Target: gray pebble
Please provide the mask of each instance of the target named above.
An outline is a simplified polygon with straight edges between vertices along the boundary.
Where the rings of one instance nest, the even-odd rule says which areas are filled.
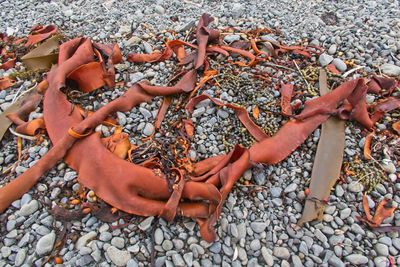
[[[143,129],[142,133],[146,136],[150,136],[154,133],[155,129],[154,125],[151,123],[146,123],[145,127]]]
[[[117,248],[121,249],[125,247],[125,242],[124,238],[120,237],[113,237],[111,240],[111,245],[115,246]]]
[[[145,231],[150,228],[151,225],[154,219],[154,217],[152,216],[150,217],[149,217],[142,221],[138,226],[140,230]]]
[[[24,262],[26,257],[26,253],[27,251],[24,247],[23,249],[19,249],[16,255],[15,260],[15,266],[21,266]]]
[[[336,53],[337,47],[337,45],[336,44],[332,44],[329,48],[328,50],[328,54],[332,55]]]
[[[381,65],[380,68],[383,74],[390,76],[400,76],[400,67],[395,65],[386,63],[386,64]]]
[[[359,254],[351,254],[345,257],[345,259],[351,263],[355,265],[360,265],[367,264],[368,262],[368,258],[366,256]]]
[[[338,58],[335,58],[332,63],[333,63],[338,70],[342,72],[346,71],[347,67],[347,64],[346,66],[345,62]]]
[[[53,247],[55,242],[56,236],[54,232],[52,232],[40,238],[36,246],[36,250],[35,250],[38,255],[41,256],[45,255],[52,251]]]
[[[319,57],[319,61],[320,65],[324,67],[325,66],[329,64],[333,61],[333,57],[325,53],[322,53]]]
[[[224,41],[228,43],[231,43],[235,41],[239,41],[240,39],[240,35],[227,35],[224,37]]]
[[[281,259],[283,259],[288,260],[290,257],[290,253],[288,249],[284,247],[274,247],[273,251],[273,255]]]
[[[23,216],[28,216],[32,214],[38,210],[39,206],[39,204],[37,200],[33,200],[28,203],[22,206],[19,212],[20,215]]]

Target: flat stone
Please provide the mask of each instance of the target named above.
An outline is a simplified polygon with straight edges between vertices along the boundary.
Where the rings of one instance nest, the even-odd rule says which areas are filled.
[[[346,66],[345,62],[338,58],[335,58],[332,62],[339,71],[343,72],[347,70],[347,64]]]
[[[24,262],[26,257],[26,253],[27,251],[24,247],[23,249],[19,249],[16,255],[14,264],[16,265],[14,266],[21,266]]]
[[[99,240],[105,242],[107,242],[111,240],[112,238],[112,234],[109,232],[102,232],[101,234],[100,232]]]
[[[146,136],[150,136],[154,133],[155,129],[154,125],[151,123],[146,123],[145,127],[143,129],[142,133]]]
[[[39,204],[37,200],[33,200],[28,203],[22,206],[20,210],[19,209],[19,214],[22,216],[28,216],[32,214],[38,210],[39,206]]]
[[[336,44],[332,44],[329,48],[328,50],[328,54],[332,55],[335,54],[335,53],[337,49],[337,45]]]
[[[149,54],[153,52],[153,48],[152,47],[148,42],[144,41],[142,42],[144,49],[145,53]]]
[[[333,57],[325,53],[324,53],[319,56],[319,62],[321,66],[325,66],[329,64],[333,61]]]
[[[173,249],[173,245],[172,241],[168,240],[164,240],[162,244],[162,248],[166,251],[169,251]]]
[[[129,75],[130,81],[133,85],[134,84],[145,78],[145,75],[141,72],[137,72]]]
[[[367,257],[360,254],[351,254],[345,257],[345,259],[351,263],[355,265],[363,265],[368,263],[368,259]]]
[[[140,230],[145,231],[150,228],[151,225],[154,219],[154,217],[152,216],[150,217],[149,217],[142,221],[138,226]]]
[[[282,188],[278,187],[272,187],[270,191],[272,197],[275,198],[276,198],[280,197],[282,192]]]
[[[274,259],[272,255],[266,247],[262,247],[261,249],[261,253],[263,258],[265,261],[268,267],[269,266],[273,266],[274,264]]]
[[[290,253],[288,249],[284,247],[274,247],[273,251],[273,255],[281,259],[283,259],[288,260],[290,257]]]
[[[126,265],[131,258],[131,256],[130,252],[125,250],[121,250],[111,245],[107,248],[106,252],[111,261],[117,266],[126,266]]]
[[[384,267],[391,266],[390,262],[388,258],[383,256],[377,256],[379,257],[375,257],[374,260],[375,267]]]
[[[156,13],[161,15],[165,13],[165,9],[161,6],[160,5],[156,5],[154,9],[154,10]]]
[[[162,230],[159,228],[158,227],[155,231],[155,242],[157,245],[161,245],[164,239],[164,235]]]
[[[85,246],[92,240],[96,238],[97,234],[95,231],[90,231],[92,232],[87,233],[80,237],[79,238],[75,244],[76,249],[78,250]]]
[[[381,165],[385,172],[386,172],[390,174],[395,174],[396,172],[396,168],[394,164],[391,160],[383,160]]]
[[[348,188],[351,192],[358,193],[363,191],[364,187],[362,184],[357,181],[352,181],[348,186]]]
[[[217,114],[220,118],[225,119],[229,117],[229,113],[221,109],[218,109]]]
[[[139,107],[139,112],[147,119],[152,117],[152,115],[150,111],[142,107]]]
[[[224,37],[224,41],[228,43],[231,43],[235,41],[239,41],[240,39],[240,35],[227,35]]]
[[[295,183],[292,183],[286,187],[284,191],[286,193],[294,192],[297,188],[299,186]]]
[[[52,251],[53,247],[55,242],[56,236],[54,232],[52,232],[40,238],[36,246],[36,250],[35,250],[38,255],[41,256],[45,255]]]
[[[10,247],[6,246],[2,246],[1,249],[1,255],[3,258],[7,258],[11,253],[11,251]]]
[[[191,252],[187,253],[186,252],[183,256],[184,259],[187,265],[190,267],[193,265],[193,253]]]
[[[185,266],[185,262],[181,255],[177,253],[176,253],[171,256],[173,262],[176,267],[183,267]]]
[[[400,74],[400,67],[395,65],[386,63],[386,64],[381,65],[380,68],[383,74],[390,76],[399,76]]]
[[[335,255],[333,255],[329,258],[328,262],[331,266],[336,267],[345,267],[345,265],[342,260]]]
[[[63,178],[64,180],[68,182],[69,181],[70,181],[74,180],[77,176],[77,175],[75,171],[69,171],[71,172],[66,172]]]
[[[199,117],[205,113],[206,112],[206,108],[205,107],[202,107],[195,109],[192,114],[192,117],[195,118]]]
[[[256,233],[260,233],[264,232],[267,226],[267,224],[263,222],[252,222],[250,225],[251,229]]]
[[[261,247],[261,244],[259,239],[255,239],[251,241],[250,244],[250,249],[254,251],[258,251]]]
[[[389,254],[389,250],[387,245],[381,243],[377,243],[375,246],[375,251],[376,251],[378,255],[383,256],[388,256]]]
[[[111,245],[112,245],[120,249],[124,248],[125,246],[125,242],[124,238],[120,237],[113,237],[111,240]]]
[[[274,36],[270,35],[263,35],[259,38],[261,38],[261,40],[270,42],[270,43],[274,44],[278,44],[280,43],[276,40]]]
[[[137,267],[139,266],[136,260],[131,258],[127,263],[126,267]]]
[[[349,217],[351,213],[351,209],[350,208],[346,208],[340,211],[340,218],[343,220]]]

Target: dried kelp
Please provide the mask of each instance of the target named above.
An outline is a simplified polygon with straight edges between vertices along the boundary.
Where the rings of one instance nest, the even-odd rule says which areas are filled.
[[[126,134],[117,131],[111,137],[104,139],[94,129],[117,111],[126,112],[143,102],[149,102],[156,96],[167,96],[157,120],[157,127],[169,104],[169,97],[195,91],[199,73],[203,75],[200,80],[205,84],[218,75],[210,66],[209,57],[219,54],[227,57],[239,55],[249,60],[245,61],[227,61],[242,66],[253,66],[269,59],[265,54],[236,47],[226,46],[218,44],[219,32],[208,27],[212,19],[207,13],[201,17],[196,32],[197,45],[175,39],[168,42],[164,51],[146,55],[132,54],[127,57],[130,62],[152,62],[166,60],[176,55],[179,65],[187,65],[180,74],[180,79],[174,86],[153,86],[145,82],[136,83],[121,96],[102,107],[89,116],[83,116],[82,110],[72,104],[62,91],[68,79],[75,81],[81,90],[89,92],[104,85],[112,88],[115,83],[114,65],[121,60],[121,54],[117,45],[102,45],[85,38],[77,38],[64,43],[59,48],[58,64],[49,71],[46,78],[48,88],[45,93],[43,109],[45,125],[53,146],[33,167],[0,189],[0,211],[4,211],[12,202],[26,192],[62,158],[78,175],[78,181],[95,192],[97,196],[118,210],[142,216],[159,216],[171,221],[176,215],[186,216],[197,220],[202,238],[210,242],[216,239],[214,226],[221,212],[222,206],[230,191],[246,169],[254,163],[276,164],[286,158],[320,125],[336,113],[341,118],[352,119],[369,129],[386,112],[398,107],[396,97],[376,106],[372,118],[368,112],[365,100],[366,92],[372,90],[376,93],[388,92],[395,82],[386,78],[370,81],[363,78],[347,81],[329,93],[306,102],[305,107],[298,115],[291,115],[289,119],[277,133],[270,137],[262,131],[260,127],[252,121],[245,108],[204,95],[188,94],[187,110],[192,111],[197,102],[208,98],[217,105],[233,109],[240,120],[258,142],[247,149],[238,145],[227,154],[209,158],[193,164],[185,158],[188,148],[188,141],[193,134],[193,121],[182,120],[182,136],[178,139],[174,148],[174,159],[170,159],[171,154],[157,153],[154,149],[164,149],[163,145],[152,149],[154,153],[145,158],[139,158],[145,147],[131,147]],[[316,47],[287,46],[270,42],[268,46],[272,57],[277,57],[281,53],[292,53],[305,58],[320,52]],[[43,30],[39,29],[36,35],[52,33],[51,29]],[[192,51],[187,55],[184,47],[189,47]],[[324,196],[315,195],[316,199],[324,200]],[[284,105],[291,104],[286,99]],[[127,156],[131,161],[124,160]],[[263,42],[255,40],[256,44]],[[329,182],[335,179],[331,176]],[[256,110],[253,115],[258,116]]]
[[[332,188],[336,181],[339,177],[343,159],[345,132],[344,133],[345,123],[337,118],[332,117],[322,124],[320,140],[319,141],[313,167],[310,184],[310,191],[307,196],[302,216],[298,223],[300,225],[315,219],[322,220],[323,212]],[[320,91],[321,95],[325,95],[329,92],[327,83],[326,72],[321,69],[319,80]]]

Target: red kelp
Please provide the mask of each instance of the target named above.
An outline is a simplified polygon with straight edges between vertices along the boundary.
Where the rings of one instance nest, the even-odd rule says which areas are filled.
[[[76,38],[61,45],[59,53],[58,65],[53,67],[46,77],[47,87],[43,105],[45,125],[53,146],[34,166],[2,188],[0,188],[0,211],[4,211],[14,200],[20,197],[27,191],[51,168],[62,158],[72,168],[77,171],[79,182],[96,193],[100,198],[117,209],[133,214],[144,216],[159,216],[171,221],[176,215],[186,216],[194,219],[199,223],[202,237],[209,242],[215,241],[216,234],[213,228],[220,214],[224,201],[243,172],[254,163],[274,164],[280,162],[293,152],[319,125],[335,114],[344,114],[369,129],[373,127],[374,119],[369,114],[365,100],[366,92],[372,90],[381,93],[382,89],[389,90],[390,82],[383,81],[373,82],[360,78],[346,82],[327,94],[306,102],[304,110],[297,115],[290,116],[290,120],[273,136],[269,137],[262,129],[251,120],[245,108],[224,102],[206,95],[193,96],[188,94],[189,101],[185,107],[190,113],[196,104],[208,98],[216,105],[233,109],[240,120],[258,142],[247,149],[239,145],[227,154],[206,159],[191,166],[182,159],[182,164],[164,171],[160,168],[163,164],[157,157],[151,157],[138,164],[124,160],[131,149],[126,133],[117,132],[109,138],[102,139],[99,133],[94,132],[95,128],[117,112],[126,112],[143,102],[149,102],[156,96],[168,97],[160,113],[158,121],[162,119],[169,104],[168,100],[172,95],[189,93],[196,89],[197,74],[203,66],[207,71],[207,54],[216,53],[227,54],[232,53],[241,55],[250,59],[249,65],[257,64],[257,57],[249,51],[236,48],[209,44],[218,40],[219,32],[207,28],[212,18],[206,14],[201,17],[196,32],[197,46],[180,41],[168,41],[166,51],[145,56],[133,55],[129,59],[134,62],[152,62],[168,59],[175,53],[181,63],[196,63],[183,70],[179,81],[174,86],[153,86],[145,82],[136,83],[121,96],[105,105],[87,117],[83,115],[81,109],[73,107],[61,90],[65,87],[67,79],[75,80],[82,90],[90,91],[105,84],[114,86],[114,64],[122,59],[117,46],[96,44],[85,38]],[[397,102],[389,99],[387,103],[373,109],[380,114],[397,107]],[[278,46],[280,50],[286,52],[290,51],[308,56],[305,52],[312,52],[299,47]],[[186,120],[181,124],[188,137],[193,135],[193,123]],[[182,51],[183,46],[190,46],[195,51],[185,57]],[[290,98],[283,100],[284,111],[289,114]],[[213,77],[217,73],[209,69],[206,77]],[[291,90],[287,90],[286,96],[291,95]]]

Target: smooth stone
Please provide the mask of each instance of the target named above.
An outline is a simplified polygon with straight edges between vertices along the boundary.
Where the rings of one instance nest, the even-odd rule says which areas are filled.
[[[272,187],[270,191],[272,197],[275,198],[276,198],[280,197],[282,192],[282,188],[278,187]]]
[[[342,260],[335,255],[333,255],[329,258],[328,262],[331,266],[336,267],[345,267],[345,265]]]
[[[19,249],[16,255],[14,264],[16,265],[14,266],[20,266],[24,263],[26,256],[26,254],[27,250],[25,249]]]
[[[351,209],[350,208],[346,208],[340,211],[340,218],[343,220],[349,217],[351,213]]]
[[[151,123],[146,123],[146,124],[142,132],[143,134],[147,136],[151,136],[154,133],[155,129],[154,125]]]
[[[342,72],[346,71],[347,69],[347,64],[346,66],[345,62],[338,58],[335,58],[332,63],[333,63],[338,70]]]
[[[112,245],[120,249],[124,248],[125,246],[125,242],[124,238],[120,237],[113,237],[111,240],[111,245]]]
[[[288,249],[284,247],[274,247],[273,251],[273,255],[281,259],[283,259],[288,260],[290,257],[290,253]]]
[[[177,253],[176,253],[171,256],[173,262],[176,267],[183,267],[185,266],[185,262],[181,255]]]
[[[68,182],[69,181],[70,181],[74,180],[77,176],[76,172],[72,171],[70,172],[66,172],[63,178],[64,180]]]
[[[227,35],[224,37],[224,41],[228,43],[231,43],[235,41],[239,41],[240,39],[240,35]]]
[[[173,249],[173,245],[172,241],[168,240],[164,240],[162,244],[162,248],[166,251],[169,251]]]
[[[192,114],[192,117],[195,118],[199,117],[205,113],[206,112],[206,108],[205,107],[202,107],[195,109]]]
[[[256,233],[260,233],[264,232],[265,228],[266,230],[267,224],[263,222],[252,222],[250,225],[251,229]]]
[[[251,241],[250,244],[250,249],[254,251],[258,251],[261,247],[261,244],[259,239],[255,239]]]
[[[80,237],[79,238],[75,244],[75,248],[78,250],[85,246],[92,240],[96,238],[97,234],[95,231],[90,231],[92,232],[87,233]]]
[[[229,113],[221,109],[218,109],[217,114],[220,118],[225,119],[229,117]]]
[[[154,219],[154,217],[152,216],[150,217],[149,217],[142,221],[138,226],[140,230],[145,231],[150,228],[151,225]]]
[[[261,252],[263,258],[268,266],[273,266],[274,264],[274,259],[272,255],[266,247],[262,247]]]
[[[325,53],[324,53],[319,56],[319,62],[321,66],[325,66],[329,64],[333,61],[333,57]]]
[[[362,184],[357,181],[352,181],[348,186],[348,188],[351,192],[358,193],[363,191],[364,187]]]
[[[383,74],[390,76],[399,76],[400,74],[400,67],[393,64],[389,64],[388,63],[381,65],[380,68]]]
[[[153,49],[149,43],[145,41],[142,42],[144,49],[145,53],[150,54],[153,52]]]
[[[378,255],[383,256],[388,256],[389,254],[389,250],[387,245],[379,243],[378,242],[375,246],[375,251],[376,251]]]
[[[332,55],[335,54],[335,53],[337,49],[337,45],[336,44],[332,44],[329,48],[328,50],[328,54]]]
[[[135,72],[137,73],[130,74],[129,79],[130,77],[130,81],[133,85],[134,84],[138,82],[144,78],[145,78],[145,75],[144,74],[140,72]]]
[[[54,232],[52,232],[40,238],[36,246],[36,250],[35,250],[38,255],[41,256],[45,255],[52,251],[56,238],[56,236]]]
[[[374,260],[375,267],[384,267],[391,266],[390,263],[389,259],[387,257],[383,256],[377,256],[379,257],[375,257]]]
[[[191,252],[187,253],[186,252],[183,256],[184,259],[187,265],[187,266],[191,267],[193,264],[193,253]]]
[[[143,116],[143,117],[147,118],[147,119],[152,117],[152,115],[150,111],[144,108],[140,107],[139,106],[139,111]]]
[[[154,9],[156,13],[161,15],[165,13],[165,9],[161,6],[160,5],[156,5]]]
[[[28,216],[32,214],[38,210],[39,206],[39,204],[37,200],[33,200],[28,203],[22,206],[19,212],[20,215],[23,216]]]
[[[381,165],[385,172],[386,172],[390,174],[395,174],[396,172],[396,168],[394,164],[391,160],[383,160]]]
[[[130,252],[125,250],[121,250],[111,245],[107,248],[106,252],[111,261],[117,266],[126,266],[126,265],[131,258],[131,256]]]
[[[131,258],[127,263],[126,267],[137,267],[139,266],[136,260]]]
[[[102,232],[101,234],[100,232],[99,240],[105,242],[107,242],[111,240],[112,238],[112,234],[109,232]]]
[[[164,235],[162,230],[159,228],[158,227],[155,231],[155,242],[157,245],[161,245],[164,239]]]
[[[351,254],[345,257],[345,259],[351,263],[355,265],[363,265],[368,263],[368,259],[367,257],[360,254]]]
[[[286,193],[294,192],[297,188],[299,186],[295,183],[292,183],[286,187],[284,191]]]

